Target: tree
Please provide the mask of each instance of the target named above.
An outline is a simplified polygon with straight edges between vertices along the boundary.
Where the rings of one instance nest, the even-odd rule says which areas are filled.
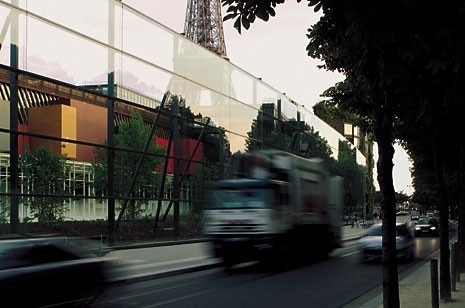
[[[463,117],[463,108],[458,107],[463,100],[463,65],[464,39],[459,29],[463,29],[465,9],[462,1],[453,1],[443,6],[432,6],[419,1],[362,1],[308,0],[309,6],[324,13],[320,21],[309,29],[308,35],[310,42],[307,48],[309,55],[324,62],[323,69],[341,71],[346,77],[344,82],[346,94],[351,98],[349,106],[363,116],[369,116],[372,122],[375,139],[378,144],[379,158],[377,165],[379,183],[382,196],[383,226],[383,303],[385,307],[399,307],[397,268],[395,264],[395,195],[392,182],[392,160],[394,152],[392,145],[395,140],[407,143],[409,149],[414,146],[431,149],[431,162],[428,173],[434,175],[441,226],[441,299],[451,300],[448,237],[448,192],[446,172],[448,165],[445,149],[450,141],[447,132],[463,129],[463,122],[451,120]],[[257,16],[265,21],[275,14],[273,7],[284,1],[237,1],[230,0],[222,2],[231,5],[225,18],[236,18],[235,26],[239,31],[242,26],[247,29]],[[429,140],[422,138],[415,140],[414,134],[409,134],[407,130],[398,129],[404,124],[411,129],[424,126],[430,129],[423,131],[423,136],[429,136]],[[456,151],[462,155],[454,162],[459,164],[462,184],[464,176],[463,157],[464,142],[460,140]]]
[[[326,139],[319,135],[319,132],[315,132],[314,127],[311,127],[302,121],[298,122],[297,120],[292,118],[285,121],[276,118],[272,115],[266,113],[263,105],[257,116],[258,117],[252,121],[251,130],[247,132],[246,147],[247,151],[270,148],[278,148],[283,149],[298,155],[309,157],[320,157],[328,164],[332,164],[331,159],[332,151]]]
[[[334,160],[329,164],[331,173],[332,174],[340,176],[344,179],[344,204],[346,212],[352,213],[355,212],[361,212],[366,219],[365,197],[366,191],[365,185],[366,168],[357,164],[356,160],[355,151],[349,144],[348,142],[340,142],[338,160]]]
[[[400,130],[404,140],[403,144],[410,156],[414,158],[414,166],[413,170],[415,190],[414,200],[429,207],[434,206],[439,209],[441,254],[440,274],[441,288],[441,299],[449,300],[451,296],[450,291],[449,238],[448,223],[450,212],[455,219],[457,211],[462,214],[458,216],[460,222],[464,222],[463,203],[463,166],[464,156],[462,151],[463,145],[463,140],[455,138],[450,132],[463,130],[463,111],[461,105],[463,94],[460,89],[463,88],[463,72],[454,72],[453,68],[446,69],[451,64],[445,64],[444,68],[435,73],[431,72],[428,76],[419,78],[424,84],[417,85],[417,100],[423,102],[423,106],[420,112],[405,111],[403,117],[411,117],[411,121],[401,121]],[[463,257],[463,228],[459,226],[459,245]],[[442,44],[433,40],[424,43],[430,45]],[[430,29],[433,34],[434,29]],[[425,62],[423,66],[427,66]]]
[[[204,202],[206,189],[210,181],[218,180],[218,167],[204,160],[204,163],[198,166],[189,181],[192,190],[193,208],[193,213],[200,213],[203,209]]]
[[[344,82],[340,82],[325,91],[321,96],[326,98],[313,106],[314,115],[315,114],[335,129],[339,131],[344,131],[344,123],[349,123],[360,128],[360,139],[367,141],[361,143],[357,148],[366,156],[365,180],[364,187],[365,192],[364,201],[366,217],[371,217],[374,209],[374,197],[375,191],[373,174],[374,164],[372,149],[373,149],[373,129],[372,122],[368,117],[359,115],[359,112],[352,110],[351,105],[351,100],[355,98],[349,94],[352,89]],[[339,146],[339,152],[345,147]]]
[[[309,43],[307,50],[309,55],[324,62],[323,68],[344,73],[348,90],[355,99],[351,101],[351,108],[363,116],[367,116],[372,120],[375,139],[378,144],[378,180],[382,194],[383,228],[383,303],[385,307],[400,307],[395,238],[396,234],[395,197],[392,175],[394,148],[394,121],[399,112],[399,100],[406,91],[402,82],[408,75],[402,64],[409,59],[410,45],[412,41],[411,32],[406,35],[410,20],[410,9],[405,3],[386,1],[362,1],[308,0],[309,5],[316,11],[322,10],[323,14],[318,23],[312,26],[308,33]],[[229,14],[224,19],[237,18],[234,25],[239,31],[243,25],[246,29],[254,22],[256,16],[266,21],[269,17],[276,15],[273,8],[285,0],[269,1],[244,1],[224,0],[223,4],[229,5]]]
[[[135,175],[136,168],[142,153],[138,152],[143,150],[150,133],[150,127],[146,124],[138,113],[133,113],[129,121],[120,123],[115,138],[115,175],[114,179],[115,187],[115,193],[121,204],[128,191],[132,180]],[[137,177],[133,190],[130,194],[130,200],[128,208],[128,212],[124,213],[126,219],[133,219],[138,217],[141,213],[140,205],[147,203],[150,198],[155,199],[160,185],[161,175],[154,171],[162,164],[163,160],[164,149],[156,144],[152,135],[153,140],[150,144]],[[104,148],[95,148],[96,158],[94,165],[95,179],[94,185],[97,195],[106,195],[107,191],[107,174],[106,151]]]
[[[465,154],[463,150],[465,146],[464,138],[456,138],[452,132],[463,131],[464,127],[463,92],[464,85],[463,53],[465,49],[465,42],[461,30],[465,25],[465,4],[461,1],[450,1],[446,6],[436,7],[424,5],[413,6],[416,14],[411,16],[414,20],[410,29],[415,35],[412,40],[415,44],[411,48],[411,59],[407,64],[414,73],[408,82],[410,92],[406,92],[406,108],[399,115],[399,136],[404,141],[403,145],[414,159],[415,184],[421,184],[415,197],[429,198],[428,203],[437,204],[439,210],[441,230],[440,237],[441,248],[440,257],[440,293],[443,300],[450,300],[449,230],[448,226],[449,210],[454,210],[459,203],[459,241],[463,257],[465,247],[464,243],[465,231],[463,224],[465,220],[464,201],[463,187]]]
[[[277,147],[280,148],[288,148],[291,142],[290,137],[282,132],[282,128],[283,124],[281,119],[277,119],[275,115],[269,112],[274,112],[274,103],[272,108],[269,108],[270,104],[263,104],[258,112],[256,119],[254,119],[251,126],[251,130],[247,132],[246,147],[247,151]],[[267,112],[268,108],[272,110]]]
[[[50,148],[37,148],[33,153],[27,152],[20,156],[19,161],[19,166],[23,176],[21,185],[24,187],[26,192],[30,195],[23,198],[22,203],[29,207],[33,215],[32,219],[37,219],[38,222],[55,222],[64,219],[64,215],[67,209],[64,199],[64,193],[65,156],[60,155],[54,156]],[[27,220],[32,220],[28,216]]]
[[[392,176],[393,142],[394,99],[391,75],[395,72],[392,62],[395,52],[391,45],[391,40],[399,29],[393,26],[391,20],[399,8],[395,6],[388,7],[386,1],[382,1],[382,5],[365,1],[357,2],[329,1],[310,0],[309,5],[314,7],[315,12],[322,9],[324,14],[318,23],[310,28],[308,35],[310,42],[307,49],[310,56],[324,61],[324,68],[331,70],[337,70],[344,73],[356,96],[360,97],[358,109],[361,114],[365,111],[370,114],[373,121],[374,134],[378,143],[379,154],[378,167],[378,179],[383,197],[382,209],[383,215],[383,302],[385,307],[400,307],[395,238],[396,234],[395,221],[395,195]],[[223,4],[230,5],[225,19],[236,18],[235,27],[240,31],[242,25],[247,29],[254,20],[256,16],[266,21],[271,16],[275,15],[273,7],[286,1],[244,1],[224,0]]]
[[[10,199],[5,196],[1,195],[3,196],[0,196],[0,223],[5,223],[5,224],[9,222],[10,208],[9,204],[10,204],[9,200]]]
[[[447,208],[448,201],[444,176],[444,157],[440,149],[445,149],[446,130],[434,124],[447,120],[442,111],[449,109],[444,101],[448,96],[441,85],[461,78],[447,78],[440,72],[450,66],[460,67],[457,55],[447,51],[451,43],[462,37],[455,32],[462,26],[450,26],[463,18],[463,5],[455,3],[440,13],[452,17],[453,23],[430,22],[437,19],[437,8],[418,2],[389,2],[385,1],[353,3],[337,3],[333,1],[310,1],[322,6],[325,16],[320,23],[309,32],[310,43],[308,49],[311,55],[316,56],[325,61],[326,68],[342,70],[347,76],[346,80],[360,99],[351,103],[363,115],[367,107],[371,108],[375,136],[379,146],[378,179],[383,197],[383,224],[387,225],[383,238],[387,241],[385,255],[383,252],[384,306],[395,307],[399,306],[397,274],[387,259],[393,257],[389,243],[395,233],[392,229],[394,203],[395,199],[392,194],[392,143],[395,139],[406,140],[409,134],[399,129],[399,124],[406,123],[416,130],[419,116],[426,111],[433,121],[426,121],[422,123],[433,127],[429,140],[422,143],[423,147],[432,149],[433,164],[429,167],[435,176],[442,228],[441,239],[441,300],[451,300],[450,283]],[[451,50],[463,50],[459,44],[453,43]],[[424,93],[420,99],[418,93]]]
[[[342,132],[344,123],[349,123],[360,128],[360,138],[362,139],[366,137],[367,139],[372,138],[373,123],[369,117],[361,115],[360,111],[352,109],[352,99],[357,99],[349,94],[352,90],[350,85],[346,82],[338,82],[333,86],[324,91],[321,97],[325,98],[313,106],[313,113],[323,120],[336,130]],[[372,147],[363,141],[357,148],[365,155],[368,155]]]

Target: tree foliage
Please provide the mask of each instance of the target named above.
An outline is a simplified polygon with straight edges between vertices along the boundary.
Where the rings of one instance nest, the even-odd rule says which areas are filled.
[[[190,179],[190,186],[192,190],[193,208],[193,214],[200,213],[203,209],[206,189],[208,186],[209,182],[219,179],[219,175],[218,168],[214,165],[204,160],[204,163],[198,166],[193,174]]]
[[[340,176],[344,179],[344,200],[345,212],[350,213],[357,212],[361,212],[361,214],[365,214],[365,199],[366,189],[365,184],[366,168],[357,164],[356,157],[356,152],[348,142],[340,142],[338,156],[337,160],[332,160],[329,166],[332,174]]]
[[[344,178],[344,204],[346,212],[351,212],[358,211],[364,214],[366,188],[365,184],[366,168],[358,165],[356,158],[356,150],[346,142],[341,143],[338,149],[338,158],[337,160],[332,157],[332,150],[325,138],[308,125],[303,123],[299,123],[293,119],[286,121],[281,121],[266,113],[263,107],[262,107],[253,122],[246,141],[247,147],[247,151],[251,151],[270,148],[280,148],[301,156],[322,158],[330,169],[330,173]]]
[[[263,104],[257,114],[257,117],[252,121],[251,130],[247,134],[248,138],[246,140],[246,150],[251,151],[276,147],[281,148],[288,148],[291,142],[291,139],[289,135],[282,132],[282,121],[276,118],[274,113],[275,109],[275,104]]]
[[[247,133],[246,146],[246,150],[251,151],[270,148],[277,148],[285,150],[301,156],[322,158],[329,165],[332,159],[331,156],[333,152],[326,139],[316,132],[314,128],[301,121],[299,122],[295,119],[282,120],[276,118],[272,115],[267,114],[262,105],[256,119],[252,121],[251,130]]]
[[[64,186],[65,164],[66,156],[57,156],[53,155],[51,149],[42,147],[36,149],[33,153],[29,152],[22,154],[19,158],[19,167],[23,176],[21,180],[25,191],[29,196],[23,197],[23,204],[29,206],[31,212],[34,217],[28,217],[27,220],[35,219],[39,222],[55,222],[64,219],[67,208],[64,202],[64,196],[65,191]]]
[[[373,148],[373,126],[372,122],[368,116],[362,116],[359,111],[351,107],[353,99],[357,99],[353,94],[353,90],[347,82],[340,82],[326,90],[321,96],[325,98],[324,100],[319,102],[313,106],[314,113],[335,129],[339,131],[343,131],[345,122],[350,123],[355,126],[360,128],[360,133],[359,138],[367,142],[361,142],[358,148],[366,157],[366,167],[364,167],[365,183],[359,181],[357,184],[364,188],[364,203],[366,207],[363,211],[369,219],[374,211],[374,204],[375,192],[373,172],[374,163],[372,150]],[[344,145],[339,145],[339,152],[346,150],[350,152],[350,148],[347,149]],[[355,152],[353,156],[355,159]]]
[[[279,4],[283,4],[286,0],[222,0],[222,5],[228,7],[227,14],[224,18],[226,20],[230,19],[235,18],[234,26],[240,34],[243,26],[247,30],[257,17],[264,21],[268,21],[270,17],[275,16],[276,13],[274,8]],[[301,0],[296,0],[297,2],[301,2]]]
[[[1,197],[0,195],[0,223],[5,224],[9,222],[10,212],[10,202],[8,197],[2,195]]]
[[[134,176],[145,145],[150,134],[150,127],[145,123],[139,114],[133,113],[129,121],[120,124],[115,135],[115,152],[114,183],[115,194],[122,205]],[[152,136],[153,142],[150,143],[145,155],[132,192],[129,192],[130,201],[128,204],[128,209],[124,217],[128,219],[134,219],[142,213],[141,204],[147,204],[148,200],[156,198],[160,187],[161,175],[155,171],[160,167],[164,160],[163,155],[166,151],[161,147],[155,144],[154,136]],[[96,158],[94,165],[95,178],[94,184],[97,195],[107,195],[107,156],[105,148],[95,148]]]

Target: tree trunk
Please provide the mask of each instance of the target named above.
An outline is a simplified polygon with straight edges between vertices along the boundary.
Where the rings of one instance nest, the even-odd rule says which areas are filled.
[[[459,197],[458,212],[458,230],[459,252],[460,272],[465,272],[465,212],[464,195],[463,191],[460,199]],[[459,160],[460,180],[461,186],[465,188],[465,165],[464,167],[465,161],[465,141],[460,137],[460,151]]]
[[[381,205],[383,216],[382,220],[383,228],[382,251],[383,292],[383,306],[386,308],[396,308],[400,307],[398,273],[396,254],[396,204],[392,173],[393,169],[393,159],[394,153],[392,133],[392,127],[393,119],[387,93],[384,98],[384,107],[379,104],[375,104],[374,117],[375,135],[378,145],[378,156],[377,169],[378,175],[377,177],[382,197]]]
[[[433,143],[432,145],[434,161],[434,170],[438,187],[439,222],[440,228],[440,299],[446,301],[451,301],[451,286],[450,263],[449,234],[449,226],[448,222],[449,216],[449,211],[446,188],[443,169],[443,158],[440,154],[440,149],[444,149],[443,145],[439,144],[440,142],[437,131],[434,131],[433,136]],[[437,121],[433,121],[433,123],[438,123]]]

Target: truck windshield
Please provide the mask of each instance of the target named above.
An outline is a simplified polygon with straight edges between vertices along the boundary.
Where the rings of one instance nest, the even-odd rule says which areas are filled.
[[[215,189],[210,192],[209,198],[208,207],[213,208],[223,208],[227,209],[234,208],[263,208],[267,206],[268,202],[269,190],[264,188],[245,188],[237,189],[225,188],[220,189]]]

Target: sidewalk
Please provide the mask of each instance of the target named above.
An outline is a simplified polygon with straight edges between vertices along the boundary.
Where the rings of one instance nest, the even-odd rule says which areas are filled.
[[[421,308],[432,307],[431,277],[430,270],[430,261],[423,264],[416,270],[399,280],[399,294],[401,307],[412,308]],[[461,282],[456,282],[456,291],[452,291],[452,300],[447,302],[439,299],[439,307],[456,308],[461,308],[465,307],[465,275],[461,274]],[[383,308],[383,297],[382,290],[380,287],[377,291],[377,295],[367,302],[361,304],[356,301],[352,304],[347,305],[346,307],[369,308]],[[439,250],[432,257],[438,260],[438,281],[439,279],[439,265],[440,267]],[[438,282],[438,289],[439,287],[439,280]]]
[[[437,280],[438,290],[440,287],[439,279],[440,263],[440,251],[437,250],[422,264],[406,275],[399,275],[399,295],[401,307],[412,308],[419,308],[432,307],[431,272],[431,259],[437,259],[437,272],[438,282]],[[440,295],[438,293],[439,303],[439,307],[456,308],[461,308],[465,307],[465,274],[460,275],[460,281],[455,283],[455,289],[451,293],[451,301],[445,301],[440,299]],[[357,300],[344,307],[351,308],[383,308],[383,300],[382,285],[371,292],[373,295],[370,300],[366,301]],[[369,298],[369,293],[361,298]],[[451,223],[450,227],[454,228]],[[455,240],[450,241],[452,244]],[[451,282],[451,288],[453,287]]]
[[[430,262],[427,262],[416,271],[403,279],[399,283],[401,307],[432,307],[430,264]],[[452,291],[452,300],[447,302],[439,300],[439,307],[446,307],[450,308],[459,307],[465,307],[465,281],[463,281],[464,276],[460,282],[456,282],[456,291]],[[438,261],[438,272],[439,270],[439,256],[434,256]],[[381,305],[376,307],[383,307]]]

